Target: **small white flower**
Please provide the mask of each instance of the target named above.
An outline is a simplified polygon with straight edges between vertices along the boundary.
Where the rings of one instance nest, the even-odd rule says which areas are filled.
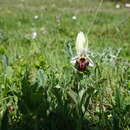
[[[78,18],[76,16],[72,16],[72,19],[75,20]]]
[[[37,36],[37,32],[33,32],[32,35],[32,39],[35,39]]]
[[[120,8],[120,4],[116,4],[115,8],[116,7],[118,10]]]
[[[130,3],[126,3],[125,6],[126,8],[130,8]]]
[[[39,18],[36,14],[36,16],[34,16],[34,19],[38,19]]]

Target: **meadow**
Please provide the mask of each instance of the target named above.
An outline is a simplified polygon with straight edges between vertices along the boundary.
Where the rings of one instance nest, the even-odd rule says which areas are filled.
[[[130,49],[130,8],[125,8],[123,3],[120,3],[121,7],[119,9],[115,8],[115,2],[105,0],[102,4],[100,0],[26,0],[0,0],[0,126],[1,130],[130,130]],[[76,55],[75,46],[76,34],[81,31],[83,32],[88,36],[89,52],[90,56],[94,63],[94,67],[88,67],[85,72],[75,72],[73,65],[70,62],[72,57]]]

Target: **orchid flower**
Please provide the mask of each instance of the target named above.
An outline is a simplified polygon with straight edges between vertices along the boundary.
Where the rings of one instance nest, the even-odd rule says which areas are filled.
[[[76,39],[76,50],[77,56],[73,57],[71,61],[72,64],[74,64],[76,69],[82,72],[85,71],[86,67],[89,66],[94,66],[94,64],[92,60],[90,58],[88,54],[88,39],[86,39],[83,32],[79,32]]]

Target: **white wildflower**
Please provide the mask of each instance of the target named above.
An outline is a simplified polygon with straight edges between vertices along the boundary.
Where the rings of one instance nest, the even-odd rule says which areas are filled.
[[[34,19],[38,19],[39,18],[36,14],[36,16],[34,16]]]
[[[130,3],[126,3],[125,6],[126,8],[130,8]]]
[[[75,20],[78,18],[76,16],[72,16],[72,19]]]
[[[120,4],[116,4],[115,8],[116,7],[118,10],[120,8]]]
[[[84,33],[83,32],[79,32],[76,39],[76,48],[77,56],[73,57],[71,61],[71,63],[77,65],[75,66],[79,66],[76,68],[80,71],[84,71],[87,66],[94,66],[94,64],[90,57],[89,58],[88,51],[88,39],[86,39]]]
[[[33,32],[32,35],[32,39],[35,39],[37,36],[37,32]]]

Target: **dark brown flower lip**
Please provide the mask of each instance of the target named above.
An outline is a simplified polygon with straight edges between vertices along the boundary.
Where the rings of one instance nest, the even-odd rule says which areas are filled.
[[[79,59],[77,59],[75,65],[76,69],[82,72],[86,70],[86,68],[89,64],[89,61],[85,60],[87,59],[81,58]]]

